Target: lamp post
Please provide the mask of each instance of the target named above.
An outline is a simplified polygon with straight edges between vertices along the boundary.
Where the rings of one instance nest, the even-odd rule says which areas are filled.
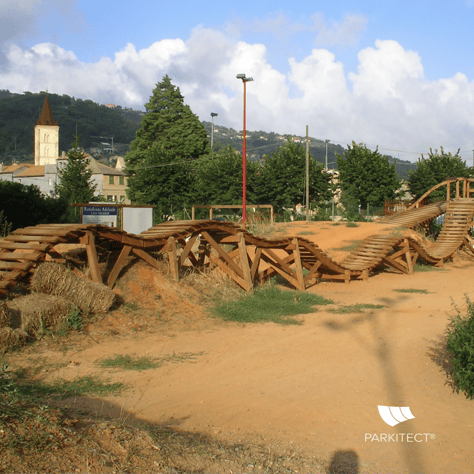
[[[243,229],[247,228],[246,227],[246,83],[254,80],[251,77],[247,78],[245,74],[239,74],[235,77],[242,80],[244,88],[243,93]]]
[[[211,120],[212,124],[211,129],[211,150],[213,150],[213,141],[214,123],[214,117],[218,116],[218,114],[216,113],[211,113]]]
[[[328,143],[331,141],[328,139],[325,140],[326,147],[325,164],[325,170],[327,173],[328,169]]]

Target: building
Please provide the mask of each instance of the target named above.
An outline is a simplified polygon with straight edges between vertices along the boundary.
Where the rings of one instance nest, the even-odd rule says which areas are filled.
[[[39,119],[36,123],[34,129],[34,156],[35,164],[22,163],[4,166],[0,162],[0,180],[16,182],[26,185],[34,185],[38,187],[43,195],[54,197],[55,193],[55,187],[61,181],[57,170],[66,165],[68,159],[64,151],[59,157],[59,127],[53,116],[47,95],[46,96]],[[127,180],[126,174],[119,168],[112,168],[97,161],[93,156],[86,154],[88,161],[88,167],[92,172],[92,180],[96,185],[96,195],[101,196],[108,201],[113,202],[127,204],[131,203],[126,194]]]
[[[46,97],[39,118],[36,122],[34,129],[34,160],[35,166],[42,166],[50,164],[56,164],[59,154],[59,129],[58,122],[54,120],[54,119],[47,95]]]

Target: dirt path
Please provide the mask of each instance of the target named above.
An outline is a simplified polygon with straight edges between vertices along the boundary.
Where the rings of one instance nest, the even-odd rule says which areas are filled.
[[[295,446],[307,455],[320,457],[329,463],[340,456],[357,460],[359,472],[447,473],[474,472],[474,401],[468,401],[463,394],[455,394],[447,382],[442,337],[453,310],[451,298],[462,308],[465,294],[474,299],[472,284],[474,260],[462,259],[440,271],[419,272],[412,276],[384,273],[370,278],[368,282],[321,283],[308,290],[333,300],[337,305],[376,304],[384,308],[367,310],[362,313],[332,314],[323,306],[315,314],[305,315],[302,326],[282,326],[271,324],[244,325],[220,322],[198,315],[199,323],[191,330],[176,325],[165,331],[149,334],[142,332],[121,338],[93,336],[99,342],[67,356],[77,365],[59,370],[58,376],[70,378],[99,370],[93,365],[96,360],[116,354],[134,354],[158,357],[167,354],[192,354],[192,359],[140,372],[106,371],[110,379],[127,382],[132,387],[118,397],[83,401],[90,408],[113,415],[130,416],[149,422],[165,423],[187,430],[207,433],[223,440],[260,440]],[[353,228],[322,223],[294,224],[285,228],[287,235],[303,234],[339,260],[344,254],[339,248],[379,230],[378,226],[367,224]],[[377,405],[409,407],[415,418],[391,427],[379,417]],[[192,319],[192,307],[174,300],[176,318]],[[396,292],[397,288],[427,290],[428,294]],[[159,285],[158,278],[149,276],[148,286]],[[154,274],[147,270],[143,277]]]

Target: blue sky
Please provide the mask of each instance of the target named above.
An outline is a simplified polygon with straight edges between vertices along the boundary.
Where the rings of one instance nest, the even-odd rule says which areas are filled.
[[[347,145],[353,140],[415,162],[420,153],[441,146],[452,153],[461,147],[463,157],[471,164],[474,141],[474,57],[472,50],[474,35],[474,0],[434,1],[419,0],[390,2],[372,1],[294,2],[282,1],[196,2],[126,1],[118,2],[82,0],[0,0],[0,88],[17,92],[42,90],[140,109],[148,100],[156,83],[167,73],[178,86],[192,110],[203,120],[210,120],[209,112],[217,112],[216,124],[242,129],[242,84],[235,77],[239,72],[255,78],[248,86],[247,129],[304,135],[308,123],[311,136]]]

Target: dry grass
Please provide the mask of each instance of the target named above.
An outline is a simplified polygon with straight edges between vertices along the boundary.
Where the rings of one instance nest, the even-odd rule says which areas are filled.
[[[3,354],[14,348],[20,347],[25,344],[26,340],[28,339],[28,335],[19,329],[13,329],[9,327],[0,328],[0,354]]]
[[[85,313],[104,313],[109,310],[114,300],[115,296],[112,290],[104,285],[81,279],[69,270],[63,266],[55,263],[42,263],[36,270],[32,278],[31,286],[35,291],[48,294],[67,297],[78,307]]]
[[[7,327],[11,326],[10,325],[10,314],[8,310],[8,308],[5,302],[4,301],[0,301],[0,328]]]
[[[59,325],[67,318],[74,305],[72,301],[63,297],[50,295],[39,293],[35,293],[17,298],[8,304],[11,315],[17,318],[20,322],[20,329],[25,332],[34,335],[46,329],[57,330]]]

